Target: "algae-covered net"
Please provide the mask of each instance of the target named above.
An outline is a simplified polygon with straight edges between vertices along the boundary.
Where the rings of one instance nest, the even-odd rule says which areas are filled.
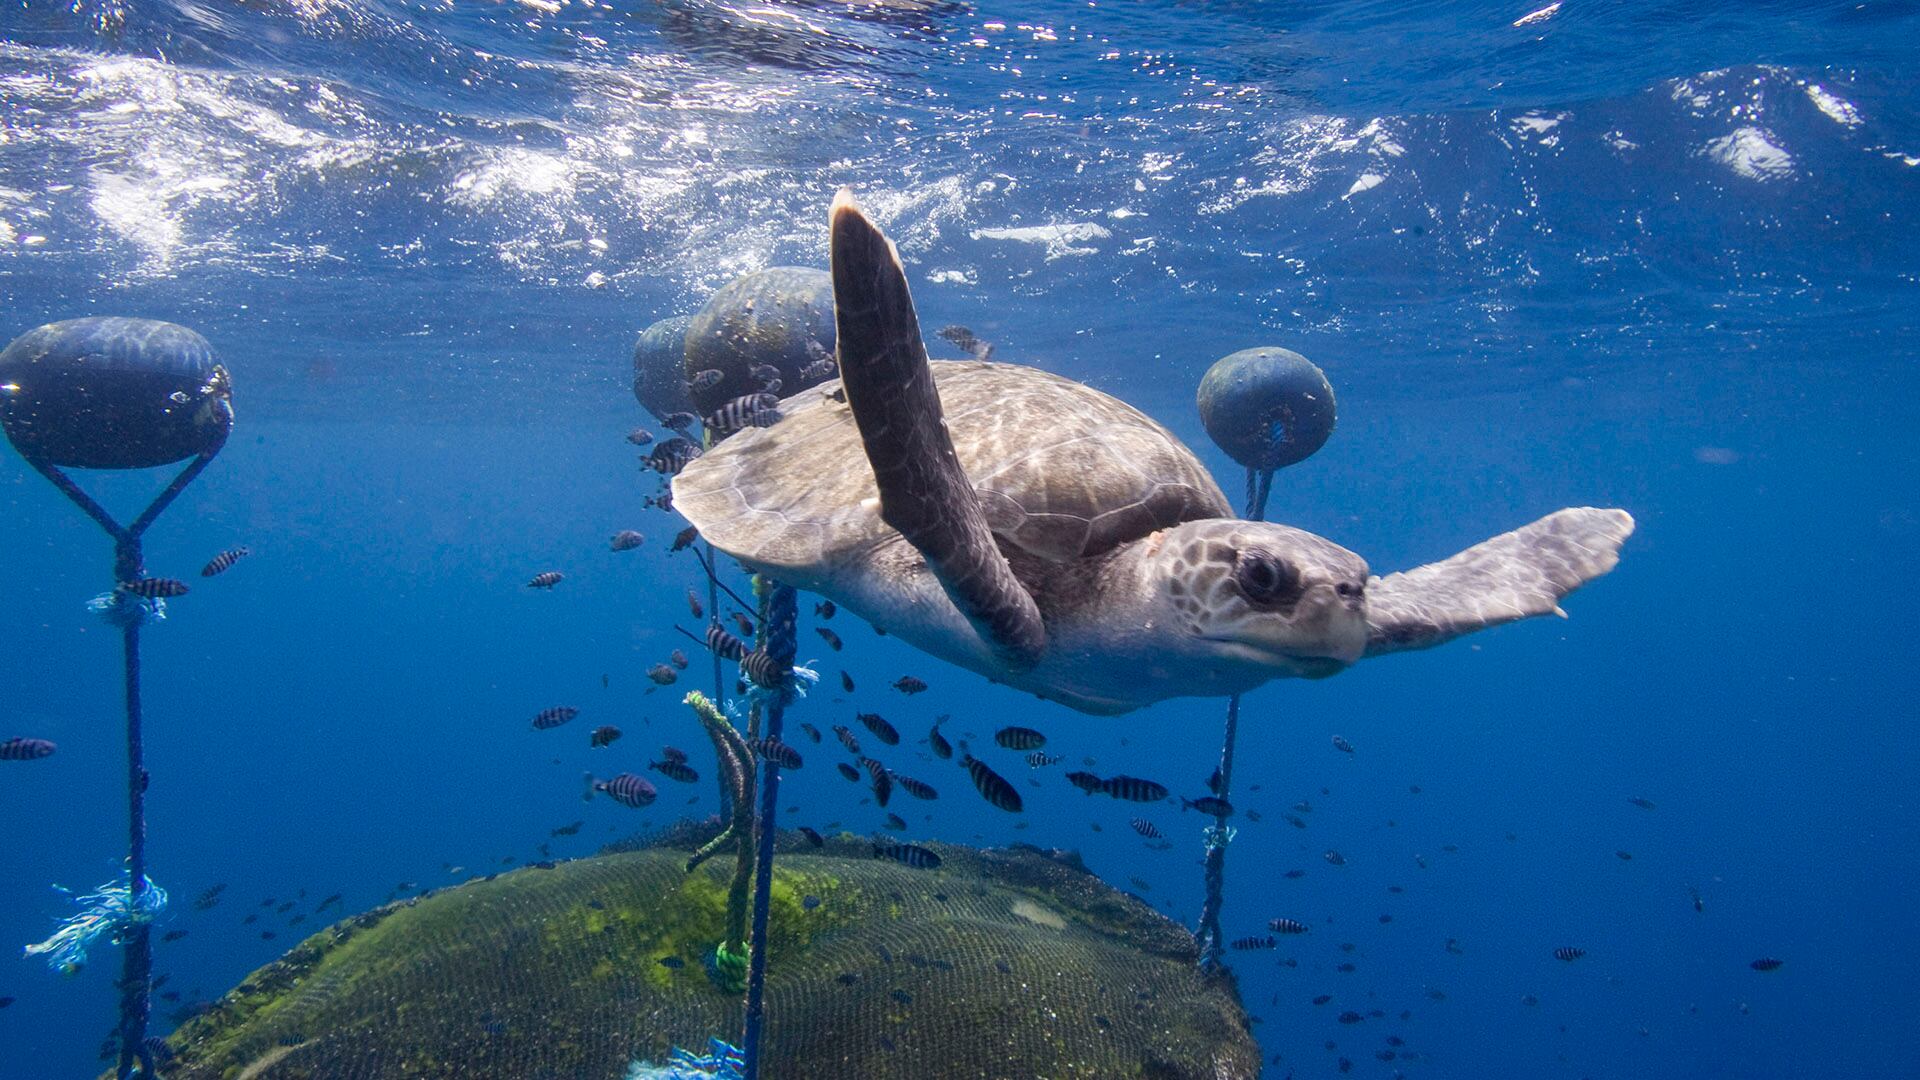
[[[773,885],[766,1055],[771,1077],[1073,1077],[1232,1078],[1258,1075],[1259,1054],[1232,986],[1195,970],[1195,942],[1187,932],[1063,858],[1024,848],[982,851],[934,844],[943,865],[927,871],[872,857],[866,842],[842,836],[819,848],[783,834]],[[723,932],[729,868],[708,863],[688,873],[682,844],[664,844],[501,875],[367,913],[319,933],[252,977],[172,1037],[176,1078],[621,1077],[633,1061],[664,1061],[674,1046],[696,1047],[740,1029],[742,999],[715,988],[703,961]]]

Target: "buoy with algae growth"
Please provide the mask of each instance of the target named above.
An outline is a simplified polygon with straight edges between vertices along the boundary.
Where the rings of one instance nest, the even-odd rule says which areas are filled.
[[[134,469],[166,465],[218,449],[232,424],[229,386],[210,344],[192,329],[159,320],[119,317],[89,317],[46,324],[26,332],[0,352],[0,425],[22,455],[49,465],[69,468]]]
[[[636,399],[658,419],[677,412],[693,411],[695,407],[687,388],[685,372],[686,333],[693,316],[673,316],[656,321],[638,336],[633,357],[633,388]]]
[[[752,373],[756,365],[776,369],[782,385],[779,396],[790,396],[829,377],[820,361],[833,358],[836,338],[832,282],[828,271],[795,267],[774,267],[744,275],[718,290],[693,318],[686,335],[684,378],[693,381],[706,371],[719,371],[719,381],[704,385],[694,382],[689,393],[702,416],[735,398],[764,390],[766,385]]]
[[[1237,351],[1217,361],[1204,376],[1197,391],[1197,403],[1202,421],[1211,438],[1236,461],[1255,471],[1272,471],[1304,460],[1324,445],[1335,427],[1336,409],[1332,387],[1323,371],[1298,353],[1280,347],[1258,347]]]

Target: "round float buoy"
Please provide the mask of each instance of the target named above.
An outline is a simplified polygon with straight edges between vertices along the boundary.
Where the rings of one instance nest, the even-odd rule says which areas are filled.
[[[1240,350],[1217,361],[1204,376],[1197,391],[1197,403],[1203,424],[1214,441],[1236,461],[1256,471],[1272,471],[1304,460],[1324,445],[1335,427],[1336,411],[1333,390],[1323,371],[1298,353],[1277,346]]]
[[[765,365],[778,369],[781,397],[826,380],[836,341],[831,275],[827,271],[794,267],[775,267],[745,275],[717,291],[694,318],[686,336],[684,377],[698,412],[704,417],[729,400],[765,390],[764,382],[751,374],[754,366]],[[701,372],[720,371],[720,378],[710,385],[700,385]]]
[[[633,389],[636,399],[659,419],[674,413],[693,411],[694,407],[685,382],[686,331],[693,320],[693,316],[674,316],[656,321],[639,335],[633,355]]]
[[[17,338],[0,355],[0,425],[23,456],[56,466],[98,469],[126,469],[162,466],[218,449],[232,425],[229,383],[208,342],[198,333],[173,323],[139,318],[91,317],[45,324]]]

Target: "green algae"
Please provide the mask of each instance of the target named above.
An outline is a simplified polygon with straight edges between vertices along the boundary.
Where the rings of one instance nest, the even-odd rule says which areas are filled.
[[[1176,954],[1185,932],[1063,861],[1032,851],[980,852],[940,845],[944,867],[930,873],[871,858],[864,842],[840,837],[815,850],[791,838],[774,865],[769,926],[769,1045],[783,1080],[856,1075],[877,1079],[943,1074],[999,1075],[980,1062],[1020,1062],[1022,1074],[1064,1077],[1252,1077],[1258,1059],[1230,989],[1206,983]],[[260,1080],[414,1077],[616,1077],[633,1057],[661,1060],[669,1048],[739,1031],[741,1000],[712,983],[702,962],[725,933],[730,865],[684,870],[684,851],[652,848],[520,871],[383,908],[313,935],[174,1035],[179,1080],[232,1079],[257,1066]],[[1057,928],[1013,913],[1027,902],[1061,918]]]

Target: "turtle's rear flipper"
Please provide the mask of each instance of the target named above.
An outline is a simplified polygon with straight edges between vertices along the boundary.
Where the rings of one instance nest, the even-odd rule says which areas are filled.
[[[1446,560],[1371,580],[1366,587],[1369,638],[1365,655],[1426,648],[1478,630],[1532,616],[1560,612],[1558,601],[1581,585],[1610,571],[1617,564],[1619,548],[1635,527],[1631,515],[1617,509],[1573,508],[1560,510],[1522,528],[1484,541]]]
[[[1045,649],[1046,633],[1039,611],[997,547],[975,491],[961,467],[946,426],[903,269],[892,244],[842,190],[831,207],[830,242],[841,381],[879,487],[882,519],[919,550],[955,605],[1010,664],[1030,667]]]

